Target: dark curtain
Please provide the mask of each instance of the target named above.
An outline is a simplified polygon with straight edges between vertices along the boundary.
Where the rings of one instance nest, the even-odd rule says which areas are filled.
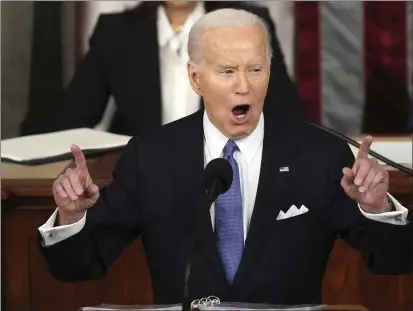
[[[295,26],[296,30],[295,45],[295,78],[299,91],[301,99],[305,107],[306,119],[320,125],[322,112],[321,101],[320,50],[319,13],[319,1],[304,1],[302,2],[295,2]]]
[[[366,102],[364,114],[363,132],[384,134],[389,133],[404,133],[408,132],[409,112],[409,99],[407,83],[407,34],[406,13],[407,5],[406,1],[384,1],[382,2],[364,2],[364,11],[365,27],[364,31],[365,43],[365,72]]]

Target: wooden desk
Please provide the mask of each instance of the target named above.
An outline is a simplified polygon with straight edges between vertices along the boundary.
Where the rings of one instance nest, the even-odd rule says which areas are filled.
[[[369,310],[364,307],[360,305],[327,305],[327,309],[332,311],[335,310],[340,311],[338,310],[344,311],[342,310],[355,311],[360,311]]]
[[[36,234],[38,226],[48,218],[55,208],[51,190],[53,180],[3,180],[2,184],[3,254],[3,284],[2,288],[5,305],[5,309],[9,311],[66,310],[74,311],[83,306],[98,305],[102,303],[147,305],[152,303],[151,281],[143,248],[139,239],[127,248],[112,267],[108,275],[104,279],[77,284],[64,283],[54,279],[49,273],[36,244]],[[341,240],[337,240],[329,261],[323,285],[323,303],[334,306],[354,304],[366,306],[370,310],[390,310],[411,311],[413,307],[413,284],[411,275],[395,276],[375,276],[367,270],[359,254],[350,248]],[[412,178],[400,172],[390,171],[391,179],[391,192],[406,205],[413,206],[412,187]],[[113,153],[99,159],[89,160],[89,169],[95,182],[100,185],[108,183],[110,174],[119,154]]]

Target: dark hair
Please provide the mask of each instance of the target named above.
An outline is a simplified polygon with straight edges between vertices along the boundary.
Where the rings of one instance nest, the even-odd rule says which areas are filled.
[[[164,1],[142,1],[141,4],[146,6],[147,7],[158,7],[158,6],[163,4]]]

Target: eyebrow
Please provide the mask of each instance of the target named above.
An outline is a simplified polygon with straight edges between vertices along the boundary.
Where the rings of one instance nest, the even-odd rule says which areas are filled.
[[[219,67],[226,68],[235,68],[239,66],[234,64],[224,63],[216,62],[215,65]],[[251,63],[246,66],[248,67],[261,66],[264,64],[260,61],[255,61],[257,62],[251,62]]]
[[[222,68],[238,68],[238,66],[236,65],[226,63],[225,65],[225,63],[221,63],[217,62],[216,65],[217,67]]]

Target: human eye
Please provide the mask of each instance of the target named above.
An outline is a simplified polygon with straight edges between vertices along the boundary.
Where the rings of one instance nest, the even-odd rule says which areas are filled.
[[[228,75],[232,74],[234,71],[231,69],[224,69],[220,71],[221,74]]]
[[[262,68],[258,66],[251,68],[251,71],[255,73],[258,73],[262,71]]]

